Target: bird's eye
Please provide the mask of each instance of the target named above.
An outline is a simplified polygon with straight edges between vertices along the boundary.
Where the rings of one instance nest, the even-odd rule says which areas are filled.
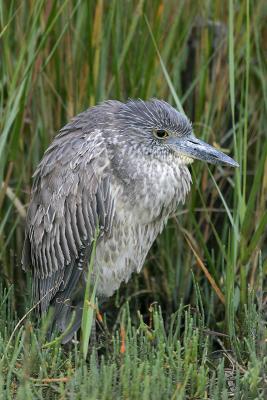
[[[156,129],[154,132],[154,136],[158,139],[164,139],[168,137],[169,135],[169,133],[165,130],[160,129]]]

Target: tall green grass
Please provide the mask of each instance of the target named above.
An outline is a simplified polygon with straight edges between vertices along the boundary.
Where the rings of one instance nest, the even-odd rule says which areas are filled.
[[[131,398],[162,398],[163,394],[172,399],[195,398],[227,399],[233,394],[234,398],[263,398],[266,381],[266,328],[264,322],[267,263],[266,231],[267,167],[266,113],[267,109],[265,1],[167,1],[157,0],[37,1],[7,2],[0,0],[0,245],[0,277],[3,287],[0,303],[0,390],[0,398],[50,398],[54,396],[71,398],[80,392],[80,398],[108,398],[114,397]],[[20,257],[24,235],[25,212],[28,204],[33,171],[58,129],[77,113],[107,98],[125,100],[130,97],[163,98],[185,112],[193,122],[195,134],[232,155],[240,164],[240,169],[215,168],[196,162],[192,168],[193,186],[185,205],[179,209],[151,250],[141,274],[122,287],[101,311],[104,321],[101,325],[97,367],[94,350],[87,364],[82,360],[78,344],[67,355],[58,344],[44,348],[43,328],[31,324],[28,317],[14,330],[19,318],[29,310],[30,279],[21,272]],[[48,379],[64,377],[54,382]]]

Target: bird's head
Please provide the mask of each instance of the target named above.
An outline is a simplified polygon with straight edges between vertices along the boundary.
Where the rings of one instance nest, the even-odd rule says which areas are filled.
[[[235,167],[239,166],[237,162],[217,149],[194,136],[191,123],[185,115],[179,112],[165,101],[154,99],[148,101],[136,100],[131,100],[126,103],[113,102],[116,104],[115,123],[120,136],[120,141],[125,144],[126,151],[135,153],[140,152],[143,154],[165,159],[169,157],[174,157],[177,162],[181,164],[188,164],[192,163],[194,159],[201,160],[213,164],[220,164]]]

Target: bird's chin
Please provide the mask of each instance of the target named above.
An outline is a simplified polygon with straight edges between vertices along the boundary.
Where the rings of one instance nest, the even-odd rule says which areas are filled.
[[[188,155],[179,154],[178,158],[177,156],[179,163],[183,164],[188,165],[192,164],[194,161],[194,159],[190,157],[186,156]]]

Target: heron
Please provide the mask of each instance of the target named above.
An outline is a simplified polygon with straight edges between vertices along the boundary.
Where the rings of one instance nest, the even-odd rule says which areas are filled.
[[[131,99],[124,103],[116,100],[109,100],[90,108],[74,117],[67,125],[62,128],[46,151],[33,176],[33,184],[27,216],[22,261],[23,270],[32,272],[33,299],[41,315],[47,314],[49,307],[53,307],[53,329],[64,333],[69,325],[73,310],[77,310],[73,326],[62,342],[69,342],[81,324],[83,300],[88,272],[88,265],[92,252],[94,239],[96,241],[93,265],[92,282],[97,279],[97,295],[99,299],[109,298],[120,286],[123,281],[127,283],[133,272],[140,272],[148,252],[156,238],[163,229],[170,215],[174,213],[179,203],[184,203],[191,186],[191,177],[188,167],[195,159],[214,164],[238,167],[238,163],[222,152],[194,136],[192,125],[188,118],[163,100],[151,99],[147,101]],[[97,228],[99,236],[95,239]]]

